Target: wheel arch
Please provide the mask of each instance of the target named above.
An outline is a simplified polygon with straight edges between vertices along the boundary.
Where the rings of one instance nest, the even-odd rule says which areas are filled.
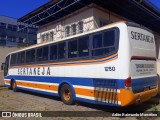
[[[60,97],[60,92],[61,88],[64,84],[68,84],[70,87],[72,91],[73,95],[73,97],[74,101],[76,97],[75,91],[73,86],[70,82],[66,81],[63,81],[59,84],[58,89],[58,94]]]
[[[14,78],[11,78],[10,83],[10,87],[12,90],[12,82],[16,81],[15,80]]]

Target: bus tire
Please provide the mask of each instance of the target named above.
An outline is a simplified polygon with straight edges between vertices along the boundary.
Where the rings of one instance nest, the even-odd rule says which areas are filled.
[[[60,90],[60,96],[63,103],[69,105],[73,105],[74,104],[73,93],[70,86],[68,84],[64,84],[64,86],[63,84]]]
[[[18,91],[16,81],[14,79],[11,83],[11,87],[14,92],[17,92]]]

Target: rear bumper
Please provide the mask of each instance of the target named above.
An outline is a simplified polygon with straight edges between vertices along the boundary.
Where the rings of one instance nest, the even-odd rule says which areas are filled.
[[[158,91],[158,85],[156,88],[146,91],[134,94],[131,90],[121,89],[120,88],[120,93],[118,97],[121,102],[121,106],[127,106],[132,104],[136,104],[137,102],[140,103],[144,102],[157,95]]]

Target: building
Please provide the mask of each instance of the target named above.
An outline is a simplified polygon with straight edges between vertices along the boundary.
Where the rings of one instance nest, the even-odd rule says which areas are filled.
[[[23,27],[22,25],[18,25],[18,23],[17,19],[8,17],[6,16],[0,16],[0,46],[6,46],[15,47],[19,47],[29,45],[35,44],[36,42],[36,29],[32,28],[33,29],[29,28],[28,27],[28,32],[25,28],[23,31],[17,31],[22,27]]]
[[[19,22],[24,22],[28,24],[33,25],[39,26],[39,28],[37,34],[37,43],[39,43],[45,41],[53,41],[51,40],[57,41],[61,40],[61,38],[67,37],[72,35],[77,34],[98,28],[111,23],[124,20],[131,21],[135,22],[152,30],[155,36],[156,45],[157,53],[157,58],[160,59],[160,27],[159,29],[160,23],[160,10],[147,0],[122,0],[124,1],[118,0],[52,0],[28,14],[20,18],[19,17]],[[160,67],[160,62],[158,62],[158,64]],[[159,66],[158,69],[159,73],[160,71]]]
[[[22,48],[22,47],[34,44],[38,41],[36,41],[37,39],[37,33],[35,28],[28,28],[21,31],[17,31],[21,28],[25,26],[24,25],[22,26],[23,25],[18,25],[18,23],[17,19],[5,16],[0,16],[0,52],[1,50],[0,55],[0,64],[4,62],[5,60],[5,56],[9,53],[17,50]]]

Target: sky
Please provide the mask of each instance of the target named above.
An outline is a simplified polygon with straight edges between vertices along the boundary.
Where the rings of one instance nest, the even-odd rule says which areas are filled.
[[[0,15],[7,16],[15,18],[19,18],[34,10],[44,4],[50,1],[51,0],[0,0]],[[151,2],[155,5],[160,9],[160,0],[148,0]]]
[[[19,18],[32,11],[44,4],[50,1],[51,0],[0,0],[0,15],[6,16],[14,18]]]

